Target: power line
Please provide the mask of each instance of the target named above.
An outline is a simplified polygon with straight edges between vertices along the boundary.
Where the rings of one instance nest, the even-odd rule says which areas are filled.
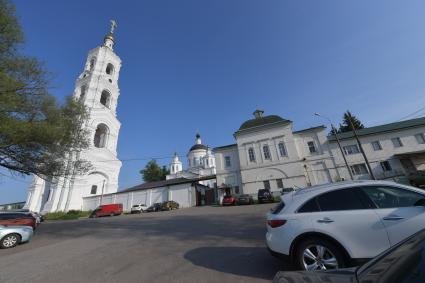
[[[423,107],[421,108],[420,109],[413,112],[408,115],[405,116],[398,120],[399,121],[405,120],[406,119],[412,116],[418,114],[416,113],[420,113],[419,116],[423,115],[419,112],[421,112],[425,110],[425,107]]]

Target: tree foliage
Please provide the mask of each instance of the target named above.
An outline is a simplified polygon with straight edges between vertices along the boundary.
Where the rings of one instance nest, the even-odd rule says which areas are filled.
[[[142,174],[142,177],[145,182],[150,182],[164,180],[166,179],[166,175],[168,175],[169,171],[165,166],[161,167],[157,164],[156,160],[153,159],[147,163],[144,169],[139,172]]]
[[[82,127],[88,117],[86,107],[68,96],[64,105],[59,105],[53,96],[49,94],[47,74],[42,64],[36,59],[20,54],[19,49],[24,37],[15,15],[15,8],[9,1],[0,0],[0,166],[21,174],[35,174],[43,178],[47,178],[66,175],[70,168],[65,164],[64,159],[88,147],[89,143],[87,138],[88,132]],[[83,160],[74,161],[71,169],[74,173],[87,171],[90,167],[89,163]]]
[[[339,129],[338,131],[339,133],[352,131],[353,130],[351,126],[350,121],[351,120],[355,130],[362,129],[364,128],[364,126],[359,119],[352,115],[350,111],[346,111],[343,116],[343,120],[342,124],[339,125]]]

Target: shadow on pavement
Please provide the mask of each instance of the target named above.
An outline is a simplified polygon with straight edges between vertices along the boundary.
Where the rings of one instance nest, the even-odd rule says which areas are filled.
[[[262,279],[272,280],[276,273],[283,270],[287,271],[292,269],[289,263],[279,260],[270,255],[265,247],[203,247],[191,250],[184,255],[184,258],[196,265],[221,272],[228,273],[236,275]]]

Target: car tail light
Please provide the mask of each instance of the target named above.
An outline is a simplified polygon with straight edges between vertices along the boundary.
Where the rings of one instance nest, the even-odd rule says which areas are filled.
[[[276,228],[284,225],[287,221],[285,220],[268,220],[267,223],[271,228]]]

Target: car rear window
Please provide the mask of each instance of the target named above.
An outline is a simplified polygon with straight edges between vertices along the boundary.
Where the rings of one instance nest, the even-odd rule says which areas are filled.
[[[316,212],[320,210],[317,203],[316,198],[313,198],[305,203],[298,211],[300,213]]]
[[[273,208],[271,212],[273,214],[279,214],[285,206],[285,204],[282,200],[278,205]]]

